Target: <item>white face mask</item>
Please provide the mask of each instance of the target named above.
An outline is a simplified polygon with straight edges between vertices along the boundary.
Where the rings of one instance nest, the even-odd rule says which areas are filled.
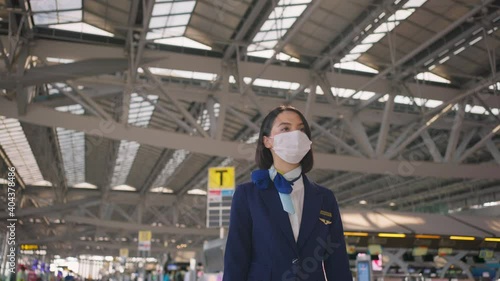
[[[276,154],[283,160],[288,163],[295,164],[299,163],[307,153],[310,150],[312,142],[309,139],[307,135],[303,132],[299,130],[283,133],[278,134],[273,137],[273,149]]]

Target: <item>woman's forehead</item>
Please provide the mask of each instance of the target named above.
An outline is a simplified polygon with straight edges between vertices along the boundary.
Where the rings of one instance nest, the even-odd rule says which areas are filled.
[[[278,125],[285,122],[287,123],[294,124],[298,124],[302,123],[302,121],[299,115],[296,113],[292,111],[284,111],[277,115],[277,116],[273,124],[274,125]]]

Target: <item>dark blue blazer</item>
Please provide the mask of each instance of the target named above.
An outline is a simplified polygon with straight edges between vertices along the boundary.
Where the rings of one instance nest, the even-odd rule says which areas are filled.
[[[304,199],[303,212],[298,239],[295,241],[288,214],[283,210],[277,189],[273,186],[264,190],[257,188],[252,182],[239,185],[236,189],[232,203],[229,229],[224,258],[224,268],[223,281],[296,281],[300,280],[319,281],[352,281],[344,238],[342,224],[337,203],[332,191],[310,182],[304,174]]]

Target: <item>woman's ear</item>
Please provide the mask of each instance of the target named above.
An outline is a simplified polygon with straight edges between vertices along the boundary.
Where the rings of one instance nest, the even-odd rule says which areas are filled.
[[[263,143],[266,148],[270,149],[272,148],[273,140],[270,138],[266,136],[263,136]]]

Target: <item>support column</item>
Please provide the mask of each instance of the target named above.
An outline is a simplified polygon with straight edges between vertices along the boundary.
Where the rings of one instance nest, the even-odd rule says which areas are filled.
[[[462,262],[460,259],[467,255],[468,251],[460,251],[454,256],[452,256],[446,257],[447,262],[443,268],[441,274],[440,273],[440,278],[444,278],[445,274],[447,271],[451,266],[452,265],[456,265],[461,268],[468,277],[469,279],[474,280],[474,279],[470,271],[470,266]]]
[[[399,249],[387,250],[385,248],[382,255],[389,258],[389,262],[385,264],[382,272],[384,277],[387,273],[389,269],[392,264],[396,264],[400,266],[405,274],[409,274],[408,269],[408,264],[403,261],[402,256],[406,253],[407,249]]]

